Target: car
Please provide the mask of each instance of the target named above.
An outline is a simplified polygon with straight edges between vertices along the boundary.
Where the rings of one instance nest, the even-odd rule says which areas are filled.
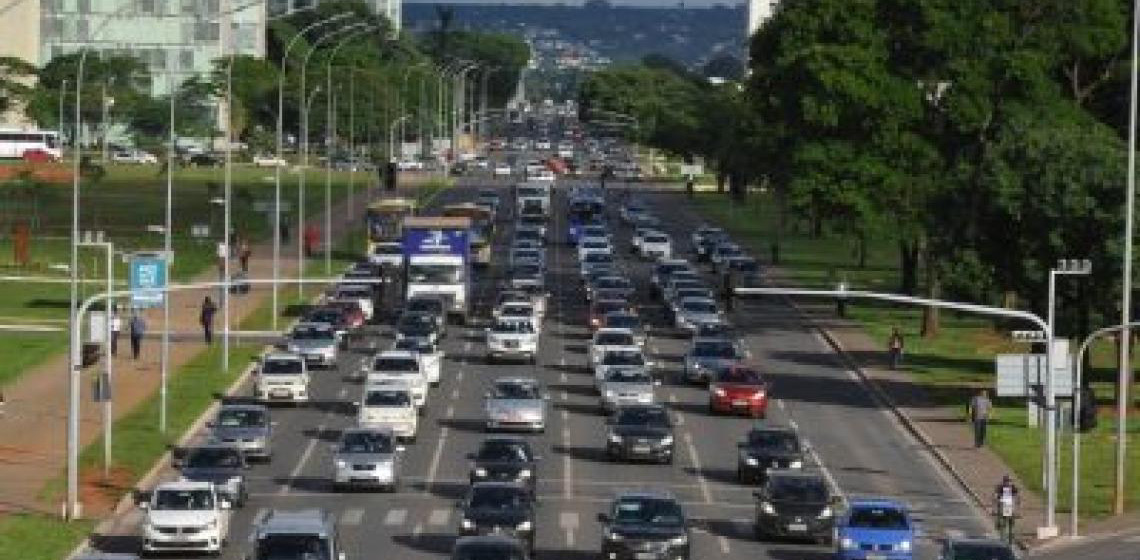
[[[335,515],[327,511],[310,507],[309,509],[291,510],[272,509],[255,519],[249,538],[251,553],[246,556],[247,560],[312,559],[346,560],[345,553],[341,546]]]
[[[621,406],[607,419],[606,442],[606,456],[611,460],[636,460],[640,459],[669,464],[673,463],[675,444],[671,420],[666,409],[660,404],[642,405]]]
[[[247,491],[245,483],[245,472],[249,467],[240,448],[234,445],[224,444],[207,444],[174,450],[172,464],[183,480],[212,483],[219,496],[227,500],[235,507],[241,507],[247,499]]]
[[[695,272],[691,270],[680,270],[670,274],[661,287],[661,294],[662,298],[666,303],[671,305],[675,304],[676,300],[675,294],[677,290],[687,288],[701,288],[706,287],[702,278]]]
[[[686,282],[677,282],[674,289],[670,293],[670,302],[680,302],[688,298],[715,300],[715,295],[712,290],[705,286],[695,282]],[[676,310],[671,304],[666,308],[666,312],[676,318]]]
[[[495,319],[493,324],[485,330],[486,350],[486,363],[494,363],[504,359],[522,360],[535,365],[537,360],[539,335],[533,315],[522,317],[506,316]],[[515,309],[508,305],[507,310]]]
[[[631,243],[630,252],[633,254],[640,254],[642,242],[647,235],[661,233],[659,230],[643,226],[635,226],[631,234],[630,243]]]
[[[436,346],[441,342],[443,326],[436,313],[430,311],[404,312],[398,320],[394,328],[396,341],[407,339],[415,340],[419,345]]]
[[[307,365],[314,367],[335,368],[339,352],[340,340],[334,327],[327,323],[314,323],[302,322],[297,324],[291,329],[286,342],[286,349],[303,357]]]
[[[634,308],[628,301],[619,299],[598,299],[591,302],[588,312],[588,326],[591,331],[596,330],[601,327],[603,318],[608,314],[618,312],[634,313]]]
[[[542,433],[545,429],[547,398],[540,383],[535,378],[517,377],[501,377],[496,379],[484,396],[485,421],[487,430],[524,430]]]
[[[717,246],[723,243],[730,242],[729,235],[722,230],[707,233],[701,239],[699,243],[694,245],[694,250],[697,262],[706,262],[710,260],[713,252]]]
[[[203,152],[193,154],[188,157],[187,162],[191,167],[220,167],[225,163],[219,156],[212,154]]]
[[[329,305],[321,305],[306,312],[303,317],[303,322],[310,323],[321,323],[331,325],[343,349],[348,339],[348,335],[351,329],[356,327],[350,323],[352,319],[346,309],[340,307]]]
[[[772,425],[765,425],[752,427],[745,436],[744,441],[738,443],[737,479],[744,484],[762,483],[766,480],[768,471],[782,469],[802,469],[806,462],[804,447],[795,431],[788,427]]]
[[[619,299],[630,300],[634,295],[636,290],[632,283],[627,278],[617,275],[609,275],[596,278],[587,284],[587,297],[592,298],[600,291],[605,290],[612,295],[617,296],[612,299]]]
[[[1017,555],[1009,544],[995,539],[954,537],[945,539],[942,543],[939,560],[1017,560]]]
[[[275,423],[271,419],[269,408],[262,404],[248,403],[223,403],[207,426],[209,430],[208,441],[215,444],[231,445],[241,450],[246,458],[257,458],[268,462],[272,458],[273,430]]]
[[[162,552],[201,552],[220,554],[229,532],[231,503],[219,494],[215,485],[209,482],[181,480],[161,483],[150,493],[149,499],[138,504],[145,511],[142,526],[141,548],[144,555]]]
[[[622,220],[627,223],[631,223],[636,215],[643,214],[649,211],[642,202],[632,200],[627,202],[620,208],[619,213]]]
[[[836,560],[912,560],[917,530],[906,505],[896,500],[887,499],[866,498],[849,501],[846,511],[836,520],[835,538],[837,550]]]
[[[734,366],[720,369],[709,384],[709,410],[713,413],[730,413],[741,414],[760,419],[766,418],[768,402],[768,385],[757,370],[742,366]]]
[[[504,304],[493,310],[492,317],[497,320],[504,319],[516,319],[529,320],[536,332],[542,329],[538,321],[538,315],[534,305],[530,302],[511,302]]]
[[[404,261],[403,246],[398,242],[381,242],[374,245],[372,251],[368,256],[368,261],[378,266],[386,266],[394,268],[398,268],[403,267]]]
[[[734,243],[725,241],[715,246],[709,258],[715,272],[719,273],[723,272],[722,268],[730,259],[746,257],[745,253],[741,247]]]
[[[525,544],[521,542],[516,538],[498,535],[484,535],[482,536],[469,536],[456,539],[451,550],[450,560],[529,560],[530,556]]]
[[[131,164],[157,164],[158,160],[155,155],[141,150],[122,150],[111,153],[111,161],[116,163]]]
[[[699,323],[723,321],[723,316],[715,300],[709,298],[699,297],[697,298],[686,298],[679,300],[675,309],[675,327],[684,331],[693,331]]]
[[[257,167],[284,167],[288,165],[284,159],[277,156],[264,154],[259,154],[252,157],[252,164]]]
[[[691,271],[691,267],[689,263],[682,259],[664,259],[657,262],[654,266],[650,281],[652,292],[656,295],[661,295],[670,276],[678,271],[687,270]]]
[[[670,494],[657,491],[640,491],[619,493],[605,512],[598,515],[598,521],[603,525],[601,549],[601,558],[617,560],[688,560],[690,555],[690,533],[687,520],[679,500]]]
[[[607,252],[591,251],[582,256],[580,260],[580,271],[583,278],[592,270],[605,267],[611,268],[616,266],[616,262],[612,254]]]
[[[726,232],[721,228],[705,224],[700,226],[690,234],[690,241],[695,250],[703,244],[706,239],[714,237],[723,237],[727,236]]]
[[[524,247],[516,247],[512,249],[510,257],[510,264],[513,269],[524,264],[533,264],[544,268],[546,264],[545,254],[543,250],[534,248]]]
[[[624,370],[636,370],[651,373],[651,363],[647,360],[643,351],[640,347],[634,346],[630,347],[614,347],[603,352],[597,363],[593,364],[595,387],[601,393],[603,381],[608,377],[611,370],[619,369]]]
[[[441,381],[441,373],[443,358],[443,353],[438,345],[432,345],[415,338],[403,338],[395,342],[392,349],[410,352],[418,355],[420,363],[427,381],[431,386],[438,386]]]
[[[540,282],[528,282],[517,286],[516,290],[521,292],[529,298],[539,322],[541,326],[546,316],[548,300],[550,293],[546,291],[544,284]]]
[[[753,494],[757,500],[754,528],[756,538],[762,541],[779,537],[812,540],[826,546],[832,546],[836,509],[841,502],[838,496],[832,496],[825,478],[818,472],[791,470],[775,470],[770,472],[763,486]]]
[[[636,313],[632,313],[619,311],[607,313],[603,316],[600,328],[617,329],[623,329],[629,331],[633,337],[636,345],[644,348],[648,342],[649,332],[648,327]]]
[[[372,321],[375,313],[374,298],[374,285],[368,284],[339,283],[333,287],[327,295],[327,299],[332,300],[353,300],[357,302],[364,314],[366,321]]]
[[[595,365],[600,362],[605,352],[613,350],[641,350],[642,346],[637,342],[632,331],[625,328],[609,328],[603,327],[595,331],[589,343],[587,352],[590,366]]]
[[[695,328],[690,333],[693,340],[704,338],[723,338],[735,341],[739,344],[739,338],[732,326],[728,321],[722,320],[722,321],[698,323]]]
[[[334,471],[333,482],[334,491],[360,486],[377,487],[393,493],[398,489],[402,464],[403,446],[397,444],[396,437],[391,428],[356,427],[342,430],[339,442],[332,446]]]
[[[447,318],[447,306],[445,301],[439,297],[425,294],[421,294],[408,298],[405,302],[401,315],[414,313],[419,314],[424,314],[434,317],[440,332],[438,333],[440,338],[445,337],[448,329]]]
[[[397,161],[397,169],[400,171],[414,171],[423,170],[424,166],[423,162],[415,160],[404,159]]]
[[[587,254],[594,253],[602,253],[612,255],[613,249],[609,240],[605,238],[584,238],[579,240],[578,247],[578,259],[583,261]]]
[[[608,413],[614,411],[620,406],[635,404],[652,404],[656,401],[655,396],[655,387],[661,383],[654,379],[646,367],[616,368],[611,367],[607,369],[605,376],[600,382],[599,390],[603,410]]]
[[[256,373],[254,393],[256,398],[264,403],[277,402],[304,403],[310,399],[309,386],[311,381],[306,362],[299,354],[288,352],[271,352],[260,358]]]
[[[364,363],[361,368],[365,371],[365,379],[366,383],[389,381],[406,385],[410,390],[414,404],[419,408],[421,415],[426,404],[428,384],[419,353],[402,350],[388,350],[376,354],[373,359]]]
[[[579,243],[587,239],[596,239],[603,238],[612,241],[610,233],[607,227],[603,224],[586,224],[580,228],[580,233],[578,238]]]
[[[458,505],[461,511],[459,531],[460,536],[485,535],[509,535],[524,543],[528,551],[533,553],[535,546],[535,529],[536,517],[534,497],[528,488],[521,484],[506,482],[479,482],[471,485],[466,498]]]
[[[533,496],[537,491],[537,464],[540,459],[533,451],[527,440],[516,437],[491,437],[483,440],[476,452],[468,454],[467,458],[472,462],[469,477],[470,484],[487,481],[511,482],[521,484],[527,487]]]
[[[687,351],[684,356],[682,374],[684,381],[692,383],[706,383],[712,380],[717,372],[725,368],[741,364],[746,356],[739,343],[728,337],[709,337],[693,338]]]
[[[498,192],[494,190],[485,190],[487,189],[478,191],[476,198],[476,204],[488,208],[492,214],[497,214],[501,204],[501,198]]]
[[[390,429],[395,436],[404,441],[414,442],[417,437],[419,408],[415,403],[412,392],[408,384],[395,380],[385,380],[365,381],[361,401],[355,403],[358,410],[357,417],[357,425],[363,427]]]
[[[496,176],[507,177],[512,175],[513,171],[510,165],[505,163],[497,163],[493,168],[493,174]]]
[[[669,259],[672,255],[672,243],[670,239],[666,234],[658,232],[652,232],[643,236],[638,246],[638,252],[642,257],[656,260]]]

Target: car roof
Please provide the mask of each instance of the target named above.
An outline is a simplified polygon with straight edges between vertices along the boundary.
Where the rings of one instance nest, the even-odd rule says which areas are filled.
[[[198,490],[213,490],[214,484],[208,481],[201,481],[181,480],[169,481],[160,483],[155,487],[154,491],[159,491],[168,490],[175,491]]]
[[[328,513],[322,509],[312,508],[300,510],[272,510],[266,515],[257,528],[258,535],[271,534],[306,534],[317,533],[326,537],[331,536],[333,523]]]
[[[789,426],[780,424],[773,424],[763,423],[765,424],[755,425],[749,428],[748,434],[760,432],[785,433],[790,433],[798,437],[798,433]]]
[[[677,501],[676,496],[671,492],[667,490],[657,489],[645,489],[641,490],[632,490],[620,491],[615,496],[614,501],[628,499],[655,499]]]
[[[531,377],[509,376],[497,377],[493,382],[493,384],[525,384],[538,385],[541,383],[535,378]]]
[[[386,435],[391,437],[395,434],[391,426],[354,426],[352,427],[347,427],[341,430],[341,435],[342,439],[345,435],[357,433],[374,433]]]
[[[627,328],[607,327],[596,330],[594,334],[596,338],[598,335],[609,334],[623,334],[632,336],[632,330]]]
[[[302,361],[302,357],[297,353],[282,351],[273,351],[263,355],[262,361]]]
[[[850,509],[861,508],[872,508],[895,509],[900,510],[905,512],[909,509],[905,503],[887,498],[857,498],[850,500],[849,505]]]
[[[263,404],[253,403],[222,403],[219,408],[219,412],[226,410],[238,410],[261,411],[268,412],[269,410],[267,406]]]
[[[473,536],[463,536],[456,539],[454,547],[474,546],[483,545],[490,545],[507,546],[521,550],[523,545],[516,539],[502,535],[475,535]]]
[[[303,329],[326,330],[334,330],[333,326],[326,322],[313,322],[307,321],[297,323],[293,328],[294,330]]]
[[[470,490],[474,490],[478,488],[508,488],[521,490],[525,491],[525,488],[523,484],[519,482],[503,481],[481,481],[470,484]]]

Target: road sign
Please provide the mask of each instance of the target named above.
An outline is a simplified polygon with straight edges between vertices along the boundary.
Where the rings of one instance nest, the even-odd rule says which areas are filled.
[[[703,172],[703,166],[700,164],[682,164],[680,167],[680,173],[683,175],[692,176],[701,175]]]
[[[166,272],[165,263],[160,254],[146,253],[139,253],[131,256],[129,267],[129,288],[131,292],[131,302],[133,307],[138,308],[156,307],[162,305],[166,283]]]
[[[1000,354],[995,357],[997,377],[995,391],[997,397],[1030,397],[1043,396],[1046,382],[1045,365],[1045,356],[1041,354]],[[1073,370],[1066,340],[1057,340],[1055,344],[1053,365],[1054,373],[1054,394],[1059,397],[1071,396],[1073,389]]]
[[[88,330],[88,337],[87,342],[92,343],[103,343],[106,341],[105,334],[105,330],[106,323],[104,311],[93,311],[88,314],[89,319]]]
[[[191,227],[191,236],[195,238],[208,238],[210,235],[210,229],[209,225],[205,224],[193,224]]]

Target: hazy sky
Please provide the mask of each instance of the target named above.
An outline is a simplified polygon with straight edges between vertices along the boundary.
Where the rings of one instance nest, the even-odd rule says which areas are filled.
[[[476,4],[517,5],[525,4],[534,5],[552,5],[561,4],[575,6],[583,4],[583,0],[518,0],[506,1],[484,0],[403,0],[406,3],[453,4]],[[610,0],[610,4],[624,6],[642,6],[651,7],[670,6],[675,7],[680,2],[657,0]],[[745,3],[738,0],[689,0],[683,3],[691,7],[707,7],[719,4],[730,6]]]

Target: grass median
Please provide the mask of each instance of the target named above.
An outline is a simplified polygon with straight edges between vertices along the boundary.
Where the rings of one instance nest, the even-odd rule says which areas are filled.
[[[934,404],[957,407],[960,420],[965,421],[967,399],[978,389],[994,387],[994,354],[1027,351],[1025,346],[1011,342],[1009,335],[989,320],[972,315],[942,312],[939,334],[932,338],[920,337],[922,309],[861,302],[848,304],[848,315],[885,347],[892,328],[898,327],[907,341],[905,364],[916,383],[922,386]],[[842,276],[852,289],[897,293],[899,282],[897,243],[886,235],[869,243],[866,266],[859,268],[854,244],[849,238],[826,234],[816,237],[792,228],[781,237],[780,266],[791,283],[803,287],[832,288]],[[1111,399],[1115,349],[1111,343],[1099,343],[1092,348],[1094,370],[1089,375],[1102,406],[1098,428],[1083,436],[1080,510],[1083,517],[1096,519],[1111,514],[1115,432],[1115,416],[1104,407]],[[774,198],[766,193],[752,193],[743,205],[724,195],[698,193],[692,206],[711,223],[723,226],[755,255],[769,261],[778,223]],[[998,399],[988,444],[1035,492],[1042,493],[1041,458],[1043,430],[1030,427],[1023,399]],[[1059,510],[1066,511],[1070,508],[1071,432],[1067,427],[1061,433]],[[1133,476],[1126,482],[1127,504],[1140,504],[1140,477]],[[1140,448],[1129,446],[1130,472],[1140,468]],[[1140,434],[1140,420],[1133,420],[1129,425],[1130,434]]]

